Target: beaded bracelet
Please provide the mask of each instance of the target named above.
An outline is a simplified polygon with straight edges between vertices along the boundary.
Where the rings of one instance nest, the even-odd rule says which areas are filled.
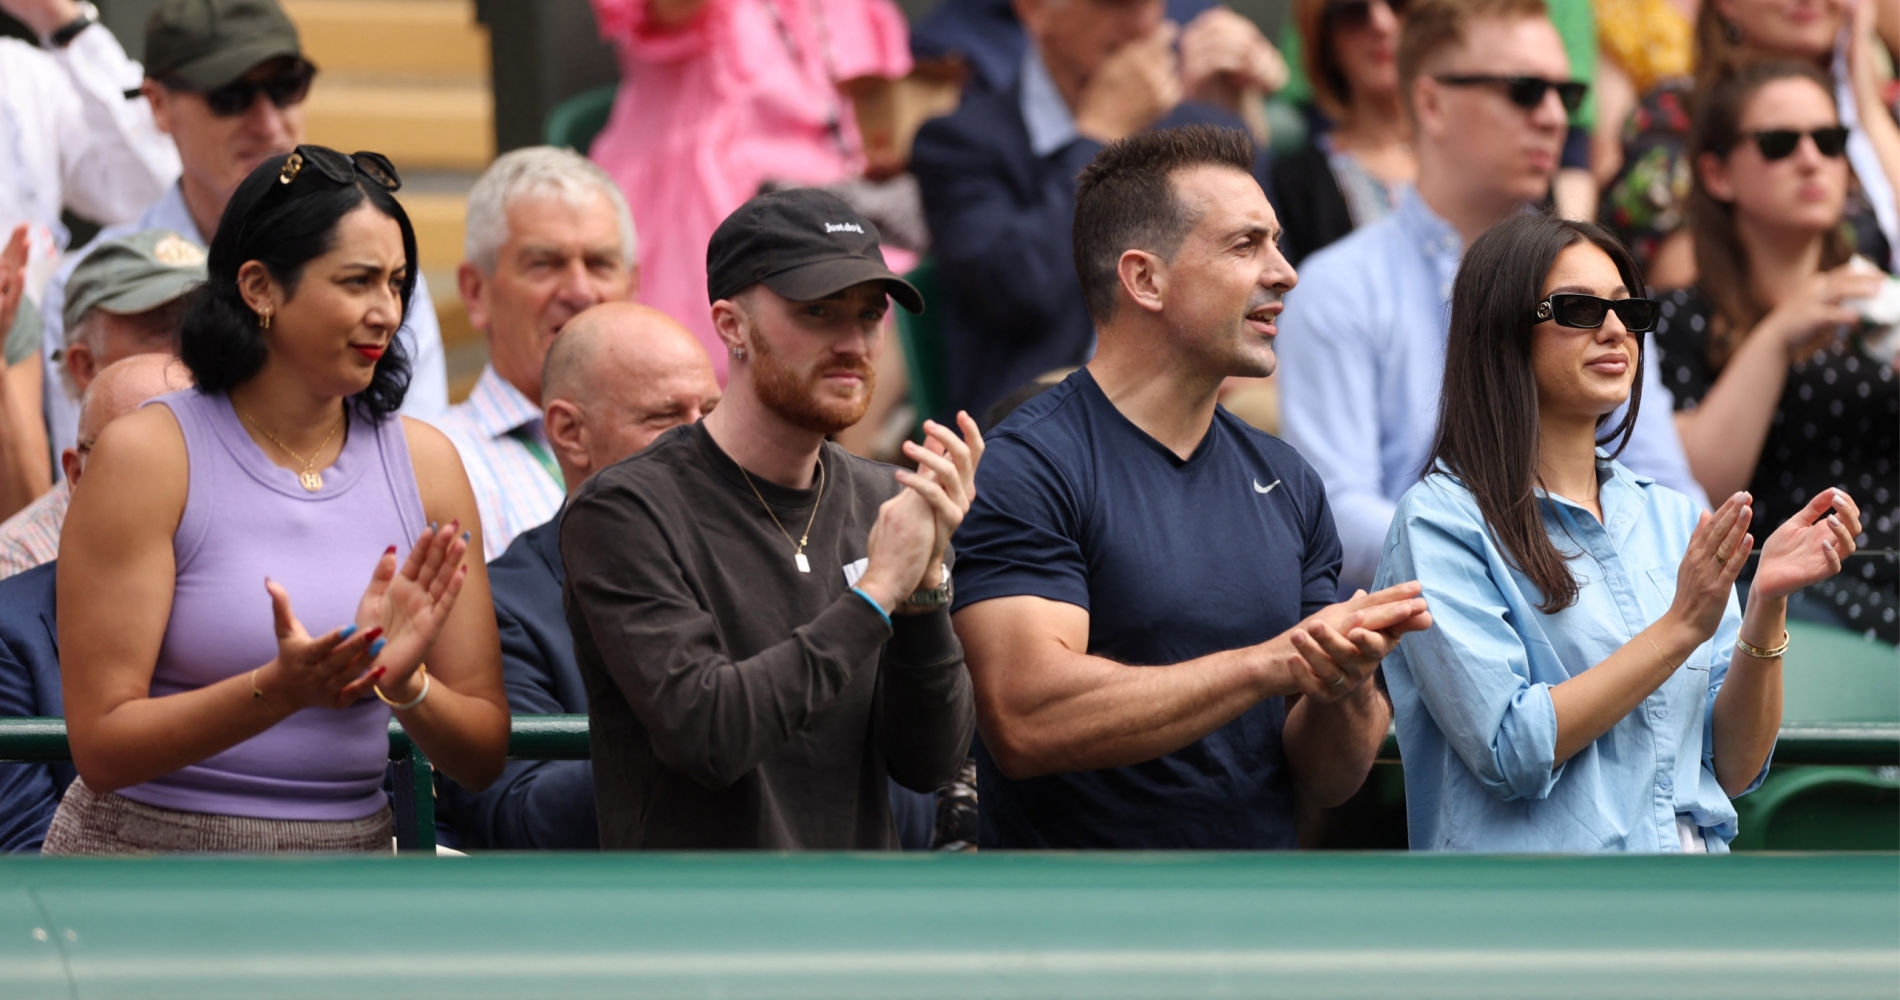
[[[1788,632],[1784,629],[1783,638],[1779,645],[1766,648],[1753,645],[1738,636],[1736,643],[1737,648],[1742,652],[1752,657],[1760,659],[1774,659],[1782,657],[1789,647],[1790,641]]]
[[[422,678],[423,684],[421,691],[412,699],[404,703],[398,703],[391,700],[381,691],[379,686],[372,685],[372,689],[378,698],[395,710],[400,711],[411,709],[419,705],[428,695],[430,688],[431,680],[427,670],[426,663],[418,665],[418,672]]]

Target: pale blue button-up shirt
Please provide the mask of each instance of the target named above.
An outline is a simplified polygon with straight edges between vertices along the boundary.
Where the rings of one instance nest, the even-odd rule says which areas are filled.
[[[1677,570],[1699,516],[1698,503],[1606,459],[1599,464],[1603,521],[1565,498],[1539,494],[1545,525],[1581,586],[1576,604],[1552,615],[1537,610],[1542,594],[1511,562],[1487,531],[1475,500],[1458,480],[1437,472],[1406,492],[1397,505],[1375,585],[1418,579],[1434,620],[1432,629],[1406,637],[1384,663],[1404,767],[1411,846],[1415,849],[1509,852],[1671,852],[1681,850],[1678,815],[1699,829],[1711,852],[1724,852],[1736,833],[1736,813],[1713,772],[1712,713],[1738,634],[1742,614],[1733,594],[1718,630],[1633,712],[1562,765],[1554,767],[1556,723],[1550,688],[1598,664],[1665,613],[1673,600]]]
[[[1341,593],[1366,586],[1373,576],[1397,499],[1420,479],[1434,438],[1443,374],[1451,292],[1464,249],[1460,235],[1410,191],[1391,215],[1365,226],[1307,259],[1278,326],[1283,436],[1317,469],[1326,485],[1344,551]],[[1655,365],[1646,363],[1637,429],[1620,458],[1634,469],[1701,502],[1706,497],[1689,470],[1672,418],[1672,402]],[[1645,358],[1657,357],[1646,337]]]

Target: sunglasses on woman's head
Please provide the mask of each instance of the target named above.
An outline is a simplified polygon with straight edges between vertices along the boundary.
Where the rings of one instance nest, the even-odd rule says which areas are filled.
[[[1323,7],[1325,20],[1334,26],[1350,29],[1363,28],[1371,22],[1373,3],[1381,3],[1388,8],[1395,17],[1402,16],[1407,0],[1334,0]]]
[[[280,170],[279,185],[289,185],[309,166],[337,185],[353,184],[358,174],[391,192],[401,189],[401,180],[392,163],[382,153],[359,151],[348,156],[327,147],[307,144],[297,146],[289,155]]]
[[[279,110],[301,103],[306,98],[317,68],[307,61],[298,60],[283,70],[259,81],[239,80],[200,93],[212,114],[219,117],[231,117],[241,115],[248,111],[260,92]]]
[[[1777,129],[1754,131],[1752,136],[1763,159],[1770,162],[1782,160],[1795,152],[1803,135],[1811,136],[1819,153],[1829,158],[1838,157],[1843,154],[1849,130],[1842,126],[1829,126],[1807,130]]]
[[[1534,110],[1542,104],[1548,91],[1555,89],[1566,112],[1575,113],[1583,102],[1588,90],[1588,84],[1578,81],[1556,81],[1534,76],[1514,75],[1471,74],[1440,76],[1434,78],[1438,83],[1454,86],[1502,85],[1508,99],[1515,105],[1525,110]]]
[[[1654,328],[1658,316],[1659,302],[1645,298],[1608,299],[1582,293],[1554,293],[1537,305],[1535,317],[1538,321],[1555,321],[1559,326],[1581,329],[1599,329],[1608,313],[1614,312],[1626,330],[1633,333],[1646,332]]]

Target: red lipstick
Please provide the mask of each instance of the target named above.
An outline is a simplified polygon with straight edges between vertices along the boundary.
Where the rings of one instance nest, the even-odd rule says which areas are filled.
[[[385,352],[385,348],[379,346],[361,345],[354,345],[354,349],[360,354],[373,362],[379,360]]]

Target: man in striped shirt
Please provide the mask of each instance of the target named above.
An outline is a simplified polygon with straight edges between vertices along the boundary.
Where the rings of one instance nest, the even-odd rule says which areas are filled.
[[[480,177],[470,192],[464,262],[458,267],[458,285],[472,325],[486,336],[490,358],[467,400],[450,408],[435,424],[455,443],[468,475],[481,517],[481,539],[486,559],[499,558],[515,536],[552,518],[568,491],[542,425],[541,372],[547,351],[568,320],[601,302],[631,300],[638,285],[634,228],[624,197],[603,171],[573,151],[534,146],[503,155]]]

